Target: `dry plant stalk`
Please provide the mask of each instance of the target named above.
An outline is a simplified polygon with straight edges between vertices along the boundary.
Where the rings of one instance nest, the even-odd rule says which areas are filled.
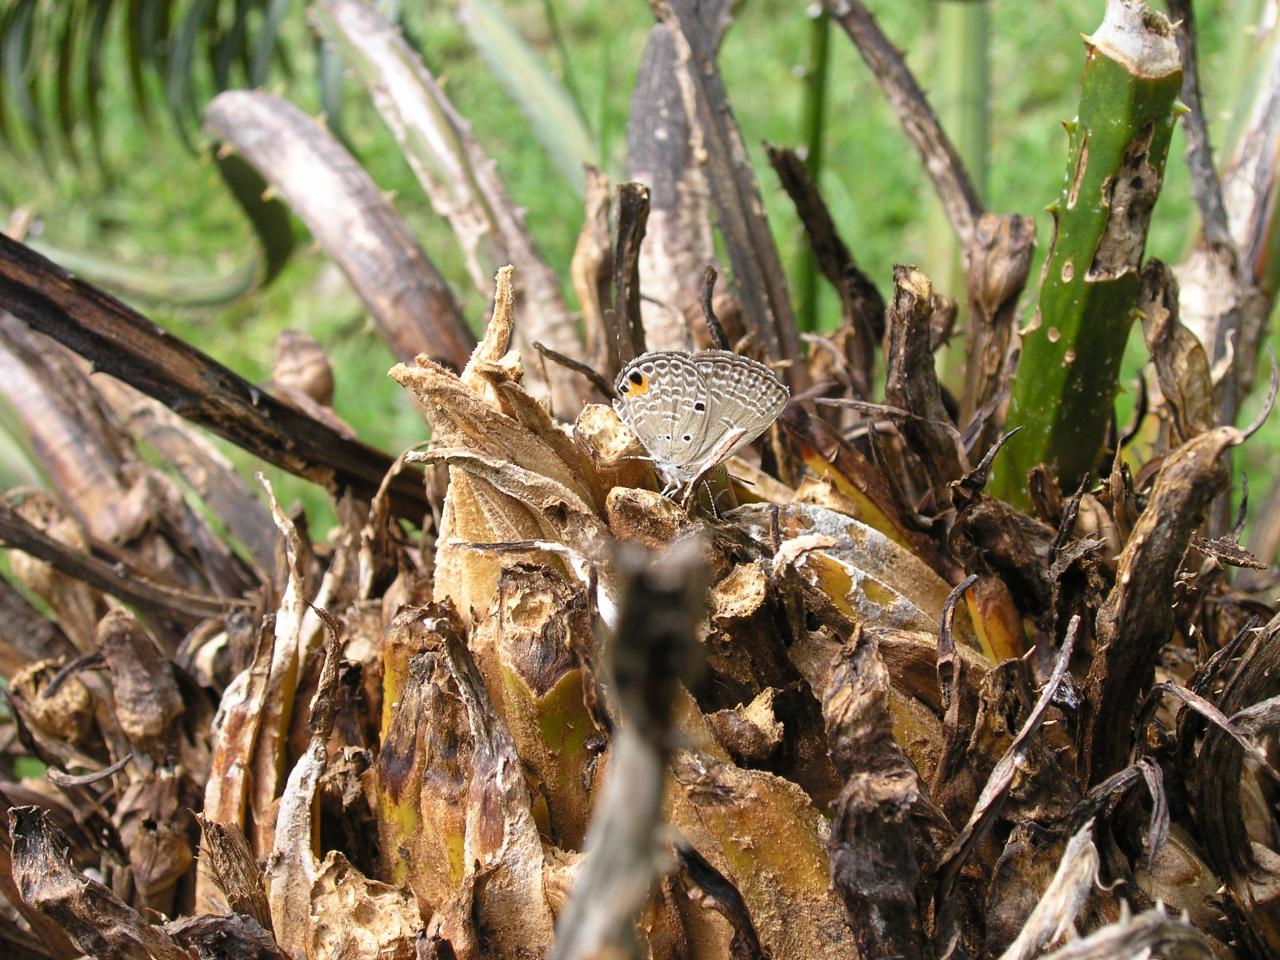
[[[0,579],[0,814],[0,955],[27,958],[385,960],[949,958],[1256,957],[1280,955],[1280,857],[1275,810],[1280,614],[1224,576],[1225,565],[1259,566],[1233,536],[1205,537],[1202,522],[1230,483],[1226,457],[1250,432],[1216,424],[1213,357],[1181,323],[1171,271],[1153,262],[1142,270],[1143,325],[1161,393],[1142,455],[1071,492],[1035,473],[1029,513],[984,492],[999,451],[1013,319],[1031,251],[1029,223],[982,212],[908,72],[857,2],[829,3],[910,120],[968,251],[972,371],[955,421],[934,368],[934,350],[956,312],[919,269],[898,267],[888,305],[855,267],[816,189],[785,150],[773,156],[843,303],[842,331],[801,355],[776,258],[712,54],[728,14],[721,4],[659,3],[645,79],[680,139],[666,154],[634,157],[673,179],[652,190],[623,183],[613,224],[608,180],[594,172],[574,266],[595,380],[570,364],[533,379],[525,366],[576,353],[574,336],[531,355],[516,328],[548,303],[547,328],[565,333],[563,312],[501,187],[462,189],[489,162],[402,40],[360,4],[331,0],[318,12],[384,82],[408,76],[416,91],[378,91],[396,134],[448,132],[441,153],[414,157],[434,200],[451,208],[473,278],[499,242],[531,269],[529,301],[519,303],[513,267],[496,270],[492,316],[468,358],[452,336],[448,364],[407,349],[390,373],[422,414],[427,446],[394,459],[358,445],[328,409],[327,363],[317,345],[293,338],[267,395],[9,239],[0,249],[0,386],[30,430],[52,491],[7,491],[0,512],[14,582]],[[767,435],[680,501],[659,495],[652,462],[607,404],[581,402],[639,348],[702,343],[710,325],[787,369],[797,394]],[[188,429],[132,392],[135,387],[333,491],[338,523],[325,542],[265,489],[262,503]],[[680,224],[671,188],[719,211],[742,300],[732,314],[712,296],[709,237]],[[203,496],[209,514],[190,508],[169,474],[138,455],[143,437]],[[132,385],[104,383],[45,334]],[[885,396],[869,396],[882,332]],[[20,779],[17,757],[37,759],[43,775]]]
[[[1261,797],[1267,774],[1243,765],[1280,712],[1265,709],[1277,622],[1243,631],[1214,564],[1191,563],[1196,520],[1223,482],[1222,453],[1244,437],[1231,427],[1205,431],[1194,394],[1170,392],[1171,449],[1135,510],[1132,491],[1096,510],[1125,508],[1123,549],[1113,568],[1082,524],[1079,498],[1049,525],[1001,507],[980,492],[990,457],[971,470],[939,404],[928,348],[933,297],[922,273],[901,271],[889,320],[890,377],[885,405],[899,431],[873,448],[847,443],[796,406],[783,418],[781,436],[815,472],[794,490],[745,463],[731,465],[740,506],[717,517],[658,496],[642,450],[607,406],[587,405],[567,430],[523,390],[521,357],[511,351],[515,307],[511,269],[498,272],[494,315],[466,367],[456,374],[423,356],[391,370],[431,426],[431,445],[408,457],[448,474],[431,539],[420,542],[390,520],[388,483],[369,505],[346,499],[337,538],[322,552],[270,497],[284,558],[243,604],[196,615],[181,635],[163,606],[137,619],[117,607],[111,582],[81,583],[93,547],[53,504],[27,498],[22,520],[61,549],[13,568],[56,612],[61,628],[36,647],[6,640],[12,730],[49,768],[50,794],[5,784],[14,937],[36,956],[429,957],[719,957],[1091,955],[1103,945],[1175,942],[1225,956],[1251,956],[1244,943],[1271,943],[1269,859],[1255,810],[1233,812],[1223,786]],[[1192,676],[1172,671],[1159,654],[1194,634],[1239,637]],[[1170,379],[1191,361],[1172,317],[1153,308],[1149,332]],[[1227,882],[1228,900],[1178,887],[1168,872],[1189,859]],[[1113,906],[1169,900],[1173,889],[1190,922]],[[1144,782],[1157,802],[1149,822],[1125,791]],[[1167,783],[1188,783],[1194,803],[1171,808],[1163,798]],[[954,512],[949,526],[920,527],[920,509]],[[1052,659],[1003,659],[1033,642]],[[1163,712],[1134,706],[1169,689]],[[1209,757],[1227,779],[1194,776]],[[1075,621],[1056,653],[1058,623]],[[920,465],[895,479],[893,461]],[[1167,289],[1151,274],[1151,303]],[[93,864],[107,887],[79,873]],[[1111,838],[1105,857],[1089,838]]]

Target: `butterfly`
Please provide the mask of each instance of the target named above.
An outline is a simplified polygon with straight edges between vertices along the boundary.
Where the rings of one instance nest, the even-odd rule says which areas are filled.
[[[614,381],[618,396],[613,403],[614,410],[645,447],[666,484],[665,496],[691,483],[759,437],[780,414],[790,397],[789,390],[771,369],[752,359],[722,349],[696,352],[647,352],[628,363]]]

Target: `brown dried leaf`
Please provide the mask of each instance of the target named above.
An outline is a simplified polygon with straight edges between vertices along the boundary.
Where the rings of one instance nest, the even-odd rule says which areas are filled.
[[[180,474],[185,485],[194,490],[233,536],[246,547],[259,571],[266,571],[272,568],[277,536],[266,508],[253,494],[245,480],[206,434],[188,423],[162,404],[115,378],[97,377],[94,386],[119,419],[127,422],[135,437],[161,454],[173,470]]]
[[[510,271],[499,272],[499,288],[492,322],[461,378],[421,357],[413,366],[398,364],[390,375],[406,388],[432,429],[433,451],[410,459],[450,463],[450,487],[445,502],[436,559],[436,597],[452,599],[467,622],[492,604],[501,560],[457,544],[556,539],[591,557],[605,542],[604,527],[593,512],[599,495],[587,474],[581,452],[516,385],[519,367],[505,354],[510,341],[513,315]]]
[[[1271,565],[1260,560],[1231,537],[1221,537],[1209,539],[1193,536],[1190,542],[1196,549],[1224,565],[1256,570],[1268,570]]]
[[[1083,768],[1089,770],[1089,782],[1097,782],[1124,766],[1131,744],[1132,714],[1144,688],[1151,684],[1156,655],[1174,632],[1173,590],[1186,548],[1213,498],[1224,489],[1230,476],[1221,454],[1244,439],[1242,432],[1232,427],[1221,427],[1197,436],[1168,456],[1120,558],[1116,584],[1098,615],[1096,652],[1085,684],[1078,743]]]
[[[142,904],[167,913],[172,912],[175,889],[193,866],[195,823],[190,811],[198,800],[197,790],[182,770],[156,769],[132,781],[116,803],[113,818],[128,856],[134,879]]]
[[[1218,888],[1218,876],[1205,857],[1198,843],[1182,828],[1175,826],[1170,831],[1167,842],[1157,850],[1149,866],[1141,862],[1135,866],[1134,881],[1151,901],[1165,903],[1173,910],[1187,913],[1195,927],[1224,941],[1231,939],[1234,934],[1223,915]]]
[[[963,476],[968,467],[959,435],[945,408],[935,372],[930,325],[936,299],[929,277],[911,267],[897,266],[894,270],[894,295],[887,313],[885,402],[913,412],[914,416],[902,419],[898,425],[910,450],[919,458],[932,490],[934,512],[941,512],[951,504],[950,484]]]
[[[819,704],[807,679],[793,658],[789,629],[779,626],[793,616],[784,600],[785,590],[773,581],[767,560],[734,565],[710,592],[709,629],[704,640],[709,675],[694,689],[704,710],[732,710],[711,722],[722,745],[744,761],[743,765],[765,769],[798,784],[823,808],[837,794],[840,782],[829,759]],[[733,552],[735,547],[724,543],[723,548]],[[742,715],[742,704],[751,704]]]
[[[1280,908],[1276,880],[1280,866],[1273,850],[1252,840],[1245,818],[1242,787],[1251,777],[1245,764],[1246,750],[1226,729],[1210,724],[1206,730],[1198,717],[1183,723],[1182,735],[1190,742],[1203,729],[1203,740],[1193,758],[1189,758],[1194,820],[1203,845],[1203,854],[1224,881],[1235,909],[1253,938],[1272,952],[1280,948]],[[1233,717],[1252,707],[1263,707],[1255,718],[1244,715],[1252,733],[1261,735],[1276,718],[1262,700],[1275,690],[1275,677],[1280,667],[1280,617],[1273,617],[1265,627],[1252,632],[1252,643],[1238,663],[1229,666],[1225,658],[1214,666],[1226,668],[1223,689],[1215,699],[1220,713]]]
[[[98,625],[98,644],[111,674],[115,718],[137,757],[149,766],[172,763],[176,758],[177,722],[184,710],[183,700],[168,659],[128,612],[119,608],[107,614]]]
[[[791,403],[777,421],[790,442],[796,444],[803,462],[819,479],[829,482],[851,505],[841,511],[877,530],[904,547],[933,569],[947,576],[957,569],[954,560],[943,556],[934,542],[919,531],[895,498],[883,467],[868,460],[825,421],[807,414],[799,404]]]
[[[1007,395],[1011,356],[1019,297],[1025,285],[1035,244],[1035,225],[1032,219],[1015,214],[1003,215],[984,213],[977,220],[973,238],[966,249],[969,310],[969,327],[966,342],[965,382],[961,405],[961,424],[967,426]],[[987,425],[976,437],[973,449],[984,450],[994,442],[997,417],[989,417]]]
[[[435,607],[405,612],[404,617],[411,621],[395,644],[411,655],[397,680],[388,661],[382,745],[376,767],[380,809],[381,849],[386,876],[397,882],[407,881],[419,901],[424,917],[446,902],[458,888],[465,870],[463,851],[466,825],[465,799],[470,773],[472,751],[463,707],[452,688],[452,680],[439,656],[440,630],[449,629],[456,616],[449,608]]]
[[[716,257],[707,179],[702,167],[700,135],[692,131],[680,83],[675,36],[667,24],[657,24],[650,32],[638,69],[628,114],[626,178],[650,185],[651,205],[645,243],[640,247],[641,307],[647,342],[653,350],[688,350],[691,345],[689,321],[698,314],[696,279],[700,271]],[[724,0],[699,5],[698,13],[716,44],[729,23],[729,3]]]
[[[589,468],[597,479],[598,490],[607,493],[615,487],[650,488],[655,486],[655,474],[647,453],[634,435],[621,422],[611,407],[601,404],[588,404],[582,410],[574,426],[573,437],[589,464]]]
[[[287,386],[304,394],[320,405],[332,407],[334,391],[334,379],[332,367],[321,344],[313,337],[305,332],[296,330],[284,330],[276,335],[271,379],[275,384]]]
[[[545,954],[552,945],[554,922],[544,890],[544,853],[530,804],[529,793],[511,735],[493,709],[480,674],[458,631],[444,628],[441,635],[442,656],[464,706],[472,747],[470,775],[465,802],[466,830],[464,848],[465,873],[460,896],[474,900],[471,914],[485,933],[486,957],[509,958]],[[428,933],[441,933],[443,920],[439,915],[432,920]],[[441,912],[447,917],[453,909],[447,903]]]
[[[310,960],[413,960],[416,956],[416,938],[422,927],[422,918],[412,895],[402,889],[364,877],[339,851],[331,851],[317,870],[310,900],[306,957]]]
[[[24,421],[32,444],[60,498],[99,542],[117,547],[128,547],[141,566],[163,571],[173,580],[196,589],[211,585],[224,595],[235,596],[250,586],[252,579],[201,515],[187,506],[175,484],[163,473],[145,464],[111,399],[128,389],[107,378],[89,379],[90,368],[62,346],[29,328],[8,313],[0,316],[0,378]]]
[[[654,550],[664,549],[678,537],[696,526],[696,522],[673,501],[652,490],[616,487],[609,491],[606,503],[606,511],[610,531],[620,542],[633,542]]]
[[[958,911],[951,895],[961,870],[991,829],[1015,784],[1036,772],[1032,741],[1045,718],[1045,714],[1067,672],[1079,625],[1078,616],[1070,624],[1055,663],[1054,669],[1018,732],[991,772],[965,825],[940,859],[933,893],[938,919],[934,936],[941,956],[951,956],[960,941],[961,931],[958,925]]]
[[[775,551],[775,566],[784,558],[798,560],[812,548],[837,560],[851,575],[850,589],[832,599],[847,601],[870,613],[876,606],[885,609],[885,615],[912,621],[919,619],[921,627],[936,628],[951,587],[913,553],[868,524],[835,511],[807,504],[743,506],[727,516],[758,542]],[[960,615],[955,626],[960,636],[972,644],[974,637],[967,616]],[[898,615],[888,613],[898,603],[910,604],[910,613],[904,607]],[[861,601],[849,594],[856,589]],[[908,628],[905,623],[890,625]]]
[[[39,943],[41,949],[40,958],[51,957],[55,960],[73,960],[82,955],[82,951],[69,940],[57,922],[26,902],[20,894],[12,868],[12,845],[9,830],[8,814],[12,804],[0,792],[0,812],[3,816],[0,826],[0,894],[26,923]],[[0,945],[4,945],[3,934],[0,934]],[[32,953],[34,959],[38,954]]]
[[[232,913],[249,917],[268,933],[271,929],[270,907],[266,895],[263,875],[252,855],[244,834],[235,824],[218,822],[199,815],[197,819],[202,830],[200,854],[202,863],[207,861],[208,875],[221,893]]]
[[[0,382],[15,412],[21,417],[31,446],[60,500],[92,534],[103,540],[128,540],[137,536],[149,519],[147,506],[127,496],[142,466],[127,434],[105,408],[88,376],[80,368],[69,351],[30,328],[8,312],[0,311]]]
[[[843,647],[824,696],[823,708],[833,761],[846,782],[835,803],[831,835],[827,842],[833,888],[841,896],[860,956],[897,955],[906,958],[926,958],[916,832],[911,816],[921,794],[917,775],[894,738],[889,713],[889,678],[873,634],[858,630]]]
[[[336,686],[340,645],[333,620],[325,615],[325,624],[329,631],[321,674],[310,707],[312,738],[305,752],[293,767],[280,799],[273,832],[273,846],[267,863],[268,899],[274,932],[283,950],[295,956],[305,952],[310,942],[313,888],[319,872],[315,846],[319,833],[315,821],[318,784],[327,764],[327,741],[333,725],[333,697]]]
[[[260,715],[254,719],[258,732],[252,748],[248,793],[252,827],[249,835],[256,855],[265,856],[275,847],[274,832],[277,821],[275,803],[281,792],[287,759],[288,737],[300,677],[304,673],[306,585],[301,566],[306,548],[295,525],[285,514],[264,478],[258,477],[269,497],[272,515],[285,543],[286,579],[275,616],[273,646],[265,690],[260,703]],[[292,943],[300,946],[300,938]],[[287,950],[291,942],[283,942]],[[321,596],[316,602],[325,602]]]
[[[583,327],[586,333],[586,353],[593,368],[602,371],[616,371],[620,366],[616,341],[610,334],[612,324],[606,317],[612,306],[613,254],[610,240],[609,213],[611,198],[608,176],[597,168],[587,165],[583,221],[570,266],[570,274],[582,311]]]
[[[705,708],[732,707],[749,701],[769,687],[785,688],[797,675],[789,663],[778,631],[776,601],[770,582],[770,572],[766,561],[758,560],[750,563],[739,563],[714,585],[709,595],[709,630],[705,639],[707,664],[712,677],[696,691]]]
[[[58,623],[44,616],[5,578],[0,578],[0,675],[11,678],[22,668],[33,662],[41,660],[72,659],[76,654],[76,649]]]
[[[86,685],[75,675],[62,676],[55,689],[53,683],[60,673],[58,662],[45,660],[30,664],[8,678],[9,695],[33,733],[75,750],[92,749],[98,745],[98,732],[95,721],[96,702]]]
[[[1074,925],[1089,896],[1099,882],[1100,860],[1092,839],[1093,825],[1091,821],[1080,828],[1067,844],[1055,873],[1017,938],[1001,955],[1000,960],[1032,960],[1042,949],[1063,937]]]
[[[242,914],[233,913],[220,915],[201,915],[185,917],[165,925],[166,932],[190,951],[195,960],[286,960],[270,933],[252,918]]]
[[[498,691],[497,704],[512,736],[518,755],[537,783],[548,810],[550,839],[558,848],[580,849],[590,810],[593,774],[603,743],[584,699],[584,676],[574,652],[588,653],[593,645],[587,590],[553,575],[547,568],[521,564],[502,571],[495,603],[472,637],[471,645],[491,690]]]
[[[765,950],[776,960],[799,960],[851,952],[855,943],[837,899],[831,894],[827,854],[821,838],[821,816],[801,789],[788,781],[763,771],[744,770],[701,752],[685,751],[674,756],[667,789],[668,820],[740,892]]]
[[[718,711],[707,715],[707,720],[719,742],[740,765],[758,767],[764,765],[780,747],[783,741],[784,729],[776,714],[774,704],[778,691],[771,687],[763,691],[747,705]]]
[[[212,759],[204,796],[203,815],[206,821],[242,831],[246,829],[251,770],[266,700],[270,686],[270,675],[274,653],[274,618],[267,617],[257,632],[257,644],[251,663],[236,676],[224,692],[212,725]],[[201,857],[197,864],[197,909],[213,912],[222,901],[215,888],[221,886],[209,869],[216,861]],[[263,923],[263,918],[255,911],[254,915]],[[269,915],[264,925],[269,925]]]
[[[796,325],[776,247],[766,219],[758,185],[716,61],[713,34],[703,22],[698,5],[688,0],[661,0],[651,5],[657,20],[669,28],[674,41],[676,76],[680,86],[686,116],[690,118],[691,142],[702,146],[698,156],[704,165],[721,232],[742,297],[743,318],[771,361],[790,361],[784,377],[795,394],[809,386]]]
[[[85,953],[93,957],[108,957],[114,960],[190,960],[189,954],[161,929],[150,924],[106,887],[78,872],[70,861],[65,837],[50,823],[50,815],[36,807],[17,807],[9,810],[9,831],[12,839],[13,877],[22,899],[57,924],[64,934]]]
[[[1181,443],[1211,429],[1216,419],[1214,391],[1208,358],[1200,341],[1180,323],[1178,313],[1178,285],[1169,267],[1153,257],[1143,267],[1140,305],[1143,334],[1154,365],[1161,393],[1168,404],[1175,442]]]
[[[1046,571],[1054,532],[1049,526],[1021,512],[1004,501],[980,494],[966,504],[959,489],[956,495],[962,506],[948,537],[950,548],[968,572],[977,573],[986,581],[992,575],[998,577],[1021,608],[1037,618],[1046,629],[1045,617],[1050,609],[1051,587]],[[1023,652],[1024,644],[1016,610],[1006,608],[996,616],[1004,621],[1003,628],[1018,656]],[[982,583],[977,592],[993,589],[988,583]],[[998,597],[990,597],[998,603],[1004,604]]]

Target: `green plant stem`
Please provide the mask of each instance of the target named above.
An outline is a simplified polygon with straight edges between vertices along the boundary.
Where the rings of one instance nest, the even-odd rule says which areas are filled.
[[[1140,292],[1139,270],[1152,211],[1159,191],[1175,116],[1182,72],[1168,21],[1131,0],[1109,0],[1103,26],[1085,43],[1088,50],[1077,119],[1067,124],[1070,137],[1069,158],[1062,196],[1049,208],[1056,226],[1042,277],[1037,312],[1023,336],[1021,359],[1013,384],[1007,427],[1023,427],[1003,449],[992,478],[992,491],[1016,505],[1027,505],[1027,472],[1043,463],[1067,491],[1077,486],[1084,474],[1096,468],[1113,411],[1119,367]]]
[[[966,168],[977,196],[983,199],[987,193],[989,128],[989,10],[986,0],[940,0],[935,5],[936,74],[932,102],[942,127],[946,130]],[[930,208],[926,260],[935,288],[955,298],[959,305],[958,330],[967,326],[965,253],[940,204],[935,202]],[[945,380],[956,386],[963,381],[965,357],[962,344],[947,352]]]
[[[806,147],[805,164],[814,183],[819,184],[822,170],[829,66],[830,16],[823,10],[811,20],[810,32],[809,61],[806,68],[802,110],[803,140]],[[812,332],[818,330],[818,271],[813,253],[806,244],[800,255],[798,291],[800,304],[798,321],[802,330]]]

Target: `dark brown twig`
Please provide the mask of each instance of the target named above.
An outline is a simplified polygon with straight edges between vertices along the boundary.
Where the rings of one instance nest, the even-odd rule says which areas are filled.
[[[700,654],[693,637],[704,593],[701,573],[706,565],[699,542],[685,539],[656,561],[637,550],[620,553],[618,562],[625,579],[617,636],[609,647],[614,694],[624,722],[614,739],[607,779],[584,842],[588,855],[579,872],[568,902],[559,915],[551,960],[574,960],[623,954],[623,945],[632,937],[636,913],[644,905],[660,863],[660,827],[666,764],[674,743],[671,726],[681,678],[690,682]]]
[[[977,221],[983,211],[982,204],[957,151],[941,127],[921,88],[897,49],[891,44],[861,0],[825,0],[826,8],[855,44],[900,118],[906,133],[917,149],[952,226],[964,247],[968,249],[974,242]]]
[[[639,263],[641,242],[644,238],[649,212],[649,190],[645,185],[634,182],[624,182],[617,187],[617,235],[614,250],[614,304],[616,313],[614,322],[620,343],[619,358],[623,365],[647,350],[641,312]]]
[[[386,454],[345,438],[328,427],[278,401],[195,348],[174,337],[110,295],[70,274],[22,244],[0,235],[0,307],[68,347],[105,372],[146,393],[189,420],[220,435],[266,461],[319,484],[335,495],[350,487],[361,496],[372,497],[393,461]],[[429,510],[419,477],[405,472],[393,484],[393,503],[397,514],[416,521]]]
[[[0,504],[0,544],[25,552],[52,565],[60,571],[122,600],[177,616],[181,621],[222,616],[236,602],[156,582],[135,569],[128,568],[121,562],[110,564],[82,553],[55,540],[20,516],[7,504]]]
[[[1235,248],[1232,239],[1220,181],[1215,166],[1209,139],[1199,79],[1196,25],[1192,0],[1166,0],[1172,19],[1181,23],[1175,37],[1182,64],[1183,74],[1180,100],[1189,108],[1183,119],[1186,141],[1187,160],[1190,171],[1192,193],[1200,213],[1205,237],[1214,246],[1231,252],[1232,260],[1235,261]]]
[[[47,768],[46,775],[51,782],[60,787],[67,787],[86,786],[108,778],[121,771],[133,758],[132,752],[128,752],[112,764],[95,771],[79,775],[70,775],[53,767]]]
[[[920,418],[903,419],[898,426],[921,461],[933,495],[935,510],[945,510],[952,503],[949,485],[967,472],[959,434],[949,420],[937,380],[930,340],[930,320],[936,300],[930,280],[912,267],[898,266],[894,270],[894,294],[887,314],[885,402],[890,405],[915,412]]]
[[[1277,363],[1274,348],[1268,345],[1267,350],[1270,363],[1270,375],[1268,393],[1260,409],[1252,422],[1243,432],[1246,439],[1253,436],[1265,423],[1273,411],[1280,388],[1280,367]]]
[[[862,396],[869,395],[875,358],[875,345],[883,332],[885,303],[881,294],[869,277],[859,269],[838,231],[834,220],[806,164],[793,149],[765,145],[768,158],[793,204],[804,228],[815,262],[840,299],[844,321],[854,329],[853,363],[860,381],[855,386],[855,392]]]
[[[713,308],[713,296],[717,278],[716,270],[711,266],[707,266],[704,271],[702,292],[700,298],[700,304],[711,340],[717,349],[730,350],[730,343],[721,323]]]
[[[614,385],[604,376],[592,367],[561,354],[538,341],[534,341],[533,346],[540,354],[553,362],[580,374],[591,382],[602,395],[611,400],[615,399],[617,395]]]
[[[739,291],[746,329],[757,337],[770,361],[791,361],[784,374],[793,392],[800,392],[808,386],[808,371],[803,362],[797,327],[775,243],[764,213],[763,201],[716,60],[715,41],[693,0],[650,0],[657,20],[670,26],[676,40],[677,62],[696,110],[691,125],[699,129],[705,159],[705,168],[718,221]]]

